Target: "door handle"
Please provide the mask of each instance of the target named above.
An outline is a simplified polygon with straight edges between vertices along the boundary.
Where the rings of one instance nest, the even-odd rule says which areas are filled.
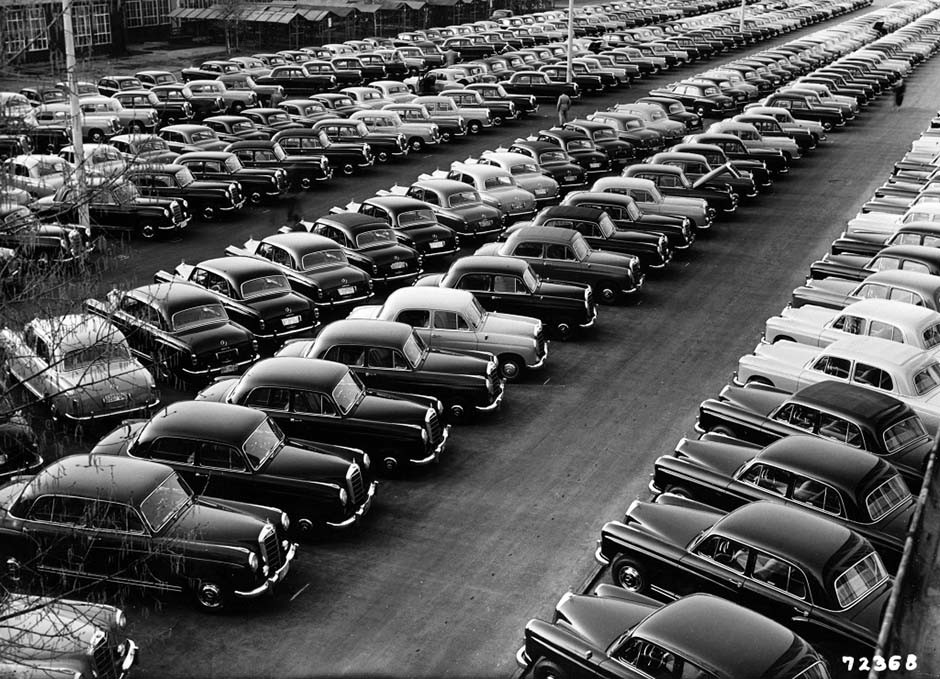
[[[736,580],[732,579],[728,582],[733,586],[739,588],[743,587],[744,583],[743,580]]]
[[[798,606],[793,606],[793,610],[797,615],[799,617],[808,618],[809,614],[809,611]]]
[[[296,418],[292,417],[288,420],[292,423],[300,423],[304,420],[299,419],[301,418]]]

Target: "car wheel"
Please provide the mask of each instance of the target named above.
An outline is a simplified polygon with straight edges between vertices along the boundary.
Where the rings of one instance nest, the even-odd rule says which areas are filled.
[[[257,205],[262,202],[262,196],[260,192],[254,191],[249,194],[248,198],[250,203]]]
[[[300,181],[300,188],[305,191],[310,190],[314,184],[314,180],[308,176],[303,176]]]
[[[573,333],[573,330],[570,324],[566,322],[561,322],[555,325],[555,333],[558,338],[563,341],[569,340]]]
[[[492,121],[494,126],[502,126],[504,122],[504,118],[502,116],[496,115],[497,116],[493,116]]]
[[[833,128],[833,124],[830,122],[824,122],[822,123],[824,131],[831,131]]]
[[[774,339],[774,343],[785,341],[790,342],[795,342],[795,341],[792,337],[786,336],[779,336]]]
[[[390,157],[389,153],[385,151],[378,151],[376,154],[376,158],[378,162],[385,164],[389,161]]]
[[[448,416],[451,421],[462,421],[468,417],[468,408],[466,404],[460,401],[455,401],[448,406],[447,410]]]
[[[613,562],[611,566],[611,575],[614,583],[628,591],[638,593],[644,592],[648,587],[648,578],[644,567],[636,560],[623,556],[619,556]]]
[[[211,206],[208,205],[203,207],[200,211],[200,217],[205,221],[211,221],[215,219],[216,214],[215,209]]]
[[[468,122],[468,132],[471,134],[477,134],[481,131],[482,127],[481,123],[476,120],[472,120]]]
[[[201,580],[195,584],[193,592],[194,602],[199,609],[205,612],[217,613],[222,611],[228,603],[229,595],[221,584],[213,580]]]
[[[231,106],[233,114],[238,114],[246,107],[240,102],[236,102]]]
[[[399,464],[398,460],[394,457],[388,456],[386,455],[383,459],[383,467],[386,473],[392,473],[398,470]]]
[[[21,562],[15,557],[12,556],[6,559],[3,572],[3,581],[16,584],[21,582],[23,578],[23,567]]]
[[[143,125],[138,121],[132,121],[129,125],[129,131],[132,133],[142,133],[144,130]]]
[[[534,679],[568,679],[568,674],[556,663],[546,659],[541,659],[534,665],[532,674]]]
[[[348,163],[342,166],[342,171],[344,175],[349,176],[353,175],[355,171],[355,167],[352,164]]]
[[[419,152],[423,150],[425,146],[424,142],[420,137],[415,137],[410,139],[408,143],[411,151],[414,152]]]
[[[670,485],[666,487],[665,492],[686,499],[694,499],[693,494],[686,487],[679,485]]]
[[[94,143],[101,143],[104,141],[105,137],[104,133],[100,130],[94,129],[89,132],[89,136],[90,140]]]
[[[512,355],[503,355],[499,357],[499,375],[508,381],[513,381],[519,378],[524,368],[524,363],[520,357]]]
[[[603,304],[609,305],[616,302],[618,295],[616,285],[610,282],[602,282],[597,285],[596,292],[599,301]]]
[[[452,133],[448,131],[442,131],[441,134],[441,138],[442,142],[450,142],[452,139]]]
[[[696,107],[695,109],[695,113],[701,118],[705,118],[706,116],[706,112],[705,107],[700,105],[700,106]]]
[[[732,438],[737,438],[735,431],[730,427],[726,425],[718,425],[708,429],[709,433],[715,434]]]
[[[154,225],[149,223],[146,223],[140,226],[139,231],[141,237],[147,240],[152,240],[156,237],[158,229]]]

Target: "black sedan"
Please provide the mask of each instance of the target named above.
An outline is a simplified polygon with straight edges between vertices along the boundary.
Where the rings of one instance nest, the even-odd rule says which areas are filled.
[[[296,356],[334,361],[348,365],[362,380],[368,388],[411,394],[420,394],[440,399],[451,419],[458,420],[467,416],[473,411],[484,412],[496,410],[504,397],[505,381],[498,376],[498,364],[494,356],[483,352],[458,352],[428,348],[411,326],[393,321],[365,319],[347,319],[334,322],[324,327],[315,340],[299,340],[288,344],[278,352],[277,356]]]
[[[374,163],[374,157],[370,145],[360,142],[333,142],[324,132],[306,128],[290,128],[278,132],[271,140],[276,142],[290,155],[325,157],[333,169],[341,172],[348,177],[361,169],[371,167]]]
[[[520,115],[525,116],[533,115],[538,112],[539,106],[535,96],[526,94],[514,94],[507,92],[503,86],[499,83],[481,83],[469,84],[466,89],[478,92],[483,98],[484,102],[508,102],[513,104]]]
[[[240,378],[217,381],[199,393],[196,398],[248,406],[264,411],[274,419],[289,437],[358,448],[381,461],[386,471],[393,471],[402,466],[424,466],[436,462],[444,450],[450,429],[440,423],[440,403],[433,398],[367,390],[356,375],[345,365],[331,361],[287,356],[263,360],[253,366]]]
[[[455,179],[426,177],[420,179],[409,186],[405,195],[428,204],[441,225],[449,227],[461,237],[470,238],[485,237],[498,234],[503,230],[504,218],[501,210],[491,205],[484,203],[482,198],[475,188]]]
[[[538,679],[569,677],[602,677],[606,679],[784,679],[830,679],[826,662],[803,639],[784,627],[758,613],[721,598],[702,594],[691,595],[664,606],[655,600],[608,585],[599,585],[593,595],[566,593],[557,604],[552,622],[533,619],[526,625],[523,646],[516,655],[517,663],[524,672]]]
[[[863,281],[873,273],[880,271],[895,270],[904,270],[936,275],[940,275],[940,248],[921,245],[894,245],[885,248],[872,257],[847,254],[832,255],[828,254],[821,260],[812,263],[810,267],[810,275],[812,279],[835,278],[856,281]]]
[[[275,265],[287,279],[292,289],[312,301],[319,309],[338,309],[360,304],[373,297],[372,284],[369,274],[349,262],[344,251],[337,243],[326,237],[309,233],[300,232],[296,233],[277,233],[259,240],[250,239],[242,247],[228,246],[225,251],[225,255],[250,257]]]
[[[456,259],[445,274],[433,274],[422,277],[416,282],[415,286],[443,287],[470,291],[485,310],[538,318],[561,339],[569,339],[577,328],[591,328],[596,321],[597,314],[592,291],[589,285],[541,279],[527,262],[517,258],[474,255]]]
[[[875,647],[884,611],[894,584],[879,556],[867,540],[845,526],[807,511],[770,502],[749,503],[727,514],[694,501],[665,494],[655,503],[633,502],[621,522],[608,522],[602,529],[596,557],[603,564],[610,564],[613,582],[635,593],[657,592],[670,597],[699,592],[715,594],[751,608],[810,638],[836,639],[843,652],[862,653]]]
[[[206,152],[187,152],[178,157],[174,163],[189,168],[195,178],[213,181],[236,181],[240,183],[247,198],[253,204],[258,204],[267,199],[273,199],[281,196],[288,190],[288,180],[286,170],[279,168],[270,168],[246,167],[234,153],[222,151]]]
[[[843,524],[867,538],[879,552],[886,566],[893,572],[898,565],[915,504],[907,485],[892,465],[877,456],[842,443],[799,435],[785,437],[763,448],[749,442],[714,434],[706,434],[699,440],[681,439],[673,455],[657,458],[650,487],[655,493],[666,492],[694,499],[723,510],[729,511],[749,502],[768,500],[804,508]]]
[[[262,140],[258,141],[242,141],[229,144],[224,150],[237,156],[246,168],[279,168],[286,172],[288,185],[291,190],[309,190],[317,183],[331,180],[334,174],[325,156],[307,155],[289,155],[278,142]]]
[[[545,172],[557,182],[561,190],[566,191],[587,186],[587,172],[565,151],[556,144],[545,141],[538,141],[527,139],[516,139],[507,150],[512,153],[518,153],[532,158],[541,170]]]
[[[318,325],[317,312],[311,300],[293,291],[287,278],[276,265],[253,258],[228,256],[206,260],[196,265],[182,263],[171,273],[160,271],[155,274],[155,281],[169,284],[187,282],[208,290],[232,318],[249,329],[262,345],[263,350],[270,351],[287,339],[312,333]]]
[[[356,449],[287,439],[275,422],[262,412],[252,408],[206,401],[181,401],[162,409],[150,419],[127,420],[99,441],[92,454],[119,455],[166,464],[177,472],[200,495],[278,507],[287,513],[294,528],[299,534],[308,534],[315,528],[344,528],[356,525],[371,507],[376,486],[370,470],[370,457]]]
[[[358,205],[358,213],[384,221],[389,227],[393,229],[401,242],[419,252],[425,260],[432,258],[449,256],[459,251],[459,238],[453,229],[440,223],[431,205],[421,200],[406,196],[388,195],[369,198]]]
[[[196,286],[174,282],[141,286],[127,291],[111,290],[104,302],[93,299],[86,300],[85,309],[104,318],[116,326],[126,337],[131,350],[136,357],[151,364],[155,372],[162,378],[178,384],[202,384],[219,375],[238,373],[257,359],[257,344],[251,332],[231,320],[215,295]]]
[[[613,167],[606,151],[600,150],[589,136],[580,131],[569,128],[552,128],[539,131],[536,140],[554,144],[565,151],[572,158],[587,172],[589,178],[595,175],[601,175],[609,173]]]
[[[627,141],[621,140],[616,129],[604,123],[585,119],[576,119],[566,123],[562,128],[585,136],[593,142],[597,150],[605,153],[610,162],[611,170],[619,170],[637,158],[637,152],[633,145]],[[576,155],[569,150],[570,155]]]
[[[177,199],[188,203],[190,211],[205,221],[212,221],[227,213],[235,213],[243,207],[246,201],[240,183],[236,181],[221,181],[197,180],[189,169],[181,165],[146,164],[128,166],[124,176],[135,185],[143,196]]]
[[[870,452],[890,462],[901,472],[909,486],[916,491],[920,489],[932,443],[921,421],[911,408],[891,396],[848,383],[825,381],[806,387],[792,394],[764,386],[738,387],[727,385],[716,399],[707,399],[700,404],[696,431],[712,432],[742,439],[760,445],[766,445],[778,439],[796,434],[808,434],[845,443]]]

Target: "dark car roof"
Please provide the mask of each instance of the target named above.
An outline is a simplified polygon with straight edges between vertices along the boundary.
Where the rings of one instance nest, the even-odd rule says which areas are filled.
[[[188,169],[184,166],[176,163],[142,163],[140,164],[133,164],[129,165],[126,171],[128,174],[149,173],[154,173],[158,172],[174,174],[178,171]]]
[[[207,401],[180,401],[163,408],[150,420],[141,432],[140,441],[150,441],[162,436],[175,436],[187,438],[206,438],[209,433],[212,440],[231,444],[240,447],[248,436],[267,418],[267,414],[255,409],[237,405]]]
[[[853,537],[852,531],[845,526],[804,510],[764,501],[744,505],[718,520],[710,530],[725,536],[785,558],[810,571],[810,575],[820,579],[830,561]]]
[[[362,202],[371,203],[397,210],[405,210],[430,209],[430,204],[408,196],[389,195],[387,196],[373,196]],[[469,185],[463,185],[470,189]]]
[[[539,212],[534,221],[537,225],[548,219],[568,218],[592,222],[598,222],[606,214],[604,210],[580,206],[564,205],[558,205],[545,208]]]
[[[521,275],[530,268],[528,263],[523,260],[511,257],[504,257],[488,255],[472,255],[457,259],[450,266],[447,275],[463,274],[469,272],[508,273]]]
[[[248,279],[266,275],[281,275],[280,269],[276,266],[252,257],[242,256],[225,256],[204,260],[194,266],[220,274],[227,277],[234,282],[242,282]]]
[[[557,145],[550,142],[524,139],[516,140],[509,146],[514,146],[527,147],[537,152],[546,151],[557,151],[560,149]]]
[[[611,126],[605,123],[580,118],[569,121],[567,124],[574,125],[588,129],[594,130],[605,129],[610,130]]]
[[[227,151],[194,151],[181,154],[176,160],[178,161],[192,159],[207,159],[223,161],[232,156],[232,153]]]
[[[905,412],[912,413],[909,407],[894,397],[856,385],[829,380],[825,380],[816,384],[808,386],[795,393],[791,400],[814,406],[861,421],[873,424],[895,418]]]
[[[934,263],[940,265],[940,248],[917,245],[895,245],[883,249],[878,254],[873,256],[873,258],[887,255],[891,255],[903,257],[909,257],[924,261],[929,261]]]
[[[170,130],[184,132],[202,131],[211,130],[207,125],[195,124],[175,124],[162,127],[161,130]]]
[[[802,470],[810,474],[815,478],[847,491],[853,496],[861,482],[879,467],[887,468],[888,463],[874,455],[847,445],[811,436],[795,435],[784,437],[770,444],[757,456],[757,460],[778,464],[783,467],[795,470]]]
[[[589,139],[584,133],[575,130],[558,128],[550,128],[548,129],[539,130],[539,134],[544,134],[553,136],[563,140],[578,139]]]
[[[384,220],[371,216],[354,212],[341,212],[339,213],[328,214],[318,217],[315,223],[328,225],[336,227],[355,235],[378,228],[389,228],[389,226]]]
[[[240,378],[237,390],[241,391],[254,385],[275,385],[279,387],[310,390],[324,385],[331,390],[335,384],[348,373],[349,369],[346,365],[330,361],[316,359],[284,356],[265,359],[254,364]]]
[[[392,321],[369,319],[345,319],[332,322],[324,327],[317,336],[317,344],[324,347],[328,347],[334,344],[357,344],[367,346],[376,346],[399,347],[415,332],[412,327],[406,324]]]
[[[156,485],[172,474],[172,469],[162,464],[115,456],[82,454],[67,457],[53,462],[36,474],[23,494],[23,499],[39,497],[44,494],[62,494],[95,499],[105,499],[137,506],[152,492]]]
[[[261,240],[264,242],[274,244],[284,248],[297,254],[326,249],[331,249],[335,250],[339,247],[337,243],[331,239],[320,235],[302,231],[300,232],[278,233],[267,236]]]
[[[155,306],[161,309],[169,316],[179,310],[192,308],[193,306],[218,303],[217,297],[201,287],[194,285],[182,285],[177,282],[170,283],[155,283],[135,288],[126,292],[138,298],[147,300]]]
[[[507,240],[507,244],[514,243],[520,240],[561,243],[569,243],[577,232],[571,229],[566,228],[532,225],[527,225],[519,228],[512,233]]]
[[[267,140],[246,140],[231,143],[226,148],[225,154],[241,149],[273,148],[278,142]]]
[[[793,632],[764,616],[725,599],[705,594],[692,594],[669,604],[648,616],[634,629],[633,634],[673,650],[710,670],[716,670],[723,676],[733,676],[739,679],[758,679],[768,670],[768,659],[776,660],[791,647],[795,636]],[[730,640],[748,640],[749,652],[741,653],[741,643],[728,643]]]

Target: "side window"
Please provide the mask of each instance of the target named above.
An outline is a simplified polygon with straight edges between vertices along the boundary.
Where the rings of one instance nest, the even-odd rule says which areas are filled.
[[[708,537],[699,544],[695,550],[698,555],[727,567],[734,571],[743,574],[746,569],[749,556],[749,550],[745,545],[718,535],[713,535]]]
[[[468,330],[469,327],[461,315],[455,312],[445,311],[434,311],[434,329],[461,330]]]
[[[813,364],[812,369],[838,379],[847,379],[849,375],[851,364],[850,360],[829,356],[823,356]]]
[[[498,275],[494,277],[494,292],[505,293],[525,293],[527,290],[520,280],[516,276]]]
[[[828,513],[838,516],[843,515],[841,498],[833,488],[812,479],[795,474],[792,493],[792,499],[796,502],[807,505]]]
[[[682,659],[658,645],[637,637],[629,639],[622,649],[615,653],[615,658],[635,668],[641,673],[654,679],[683,679],[684,674],[680,674],[683,663]]]
[[[888,391],[893,391],[893,383],[889,374],[881,369],[857,362],[852,380],[855,382]]]
[[[47,521],[53,523],[80,526],[92,526],[93,506],[93,501],[80,498],[61,496],[43,496],[34,502],[29,515],[30,519],[38,521]]]
[[[257,251],[259,255],[279,265],[289,268],[294,268],[292,259],[290,254],[286,251],[269,243],[262,243],[259,247]]]
[[[95,507],[96,513],[93,526],[100,529],[122,532],[143,533],[144,527],[139,515],[128,506],[113,502],[98,502]]]
[[[788,404],[779,409],[774,416],[774,419],[788,423],[792,425],[808,431],[814,431],[818,412],[811,408],[797,404]]]
[[[197,454],[196,459],[198,466],[234,471],[246,471],[246,466],[245,460],[241,452],[230,446],[209,442],[200,445]]]
[[[904,342],[903,336],[899,328],[890,324],[878,321],[871,321],[868,331],[868,335],[889,340],[900,343]]]
[[[415,309],[400,311],[396,319],[398,322],[405,323],[415,328],[430,328],[430,311]]]
[[[187,464],[192,464],[194,460],[194,454],[197,443],[191,440],[171,437],[161,437],[152,442],[149,447],[149,451],[145,451],[146,456],[152,460],[170,463]]]
[[[268,387],[260,387],[254,389],[245,400],[244,405],[254,407],[286,411],[289,406],[289,393],[288,389]]]
[[[926,306],[923,298],[918,294],[910,291],[894,288],[887,291],[886,298],[920,306]]]
[[[345,364],[349,366],[365,366],[365,351],[364,347],[358,346],[333,346],[324,354],[324,359],[334,361]]]
[[[833,323],[833,328],[849,334],[859,335],[864,333],[865,323],[864,319],[856,316],[848,315],[841,315]]]
[[[540,243],[530,242],[522,242],[517,245],[512,255],[519,257],[538,258],[542,258],[542,246]]]
[[[295,391],[293,397],[293,402],[292,411],[297,413],[308,414],[337,415],[332,401],[323,394],[317,392],[303,391]]]
[[[929,267],[921,262],[917,262],[909,260],[906,260],[902,262],[901,268],[906,271],[912,271],[922,273],[931,273]]]
[[[786,497],[791,477],[790,473],[772,466],[758,463],[751,466],[742,475],[740,480],[768,491],[782,497]]]
[[[390,369],[394,367],[394,353],[392,349],[385,347],[372,347],[367,350],[367,366],[373,368],[379,368]]]
[[[901,268],[901,261],[893,257],[882,256],[874,258],[866,268],[867,268],[873,271],[877,271],[896,270]]]
[[[855,424],[843,419],[827,413],[819,413],[819,435],[854,447],[863,448],[863,439],[861,431]]]
[[[889,289],[885,286],[874,284],[867,284],[860,286],[856,294],[855,295],[863,299],[885,299],[889,298]]]
[[[458,283],[457,288],[459,289],[475,291],[490,291],[491,276],[487,274],[467,274],[462,277]],[[496,276],[497,281],[504,277]]]
[[[546,251],[546,259],[565,260],[573,260],[574,258],[570,250],[564,244],[548,244]]]
[[[753,579],[790,594],[800,599],[805,599],[808,594],[807,582],[802,572],[786,563],[768,554],[755,552],[754,565],[752,575]]]

